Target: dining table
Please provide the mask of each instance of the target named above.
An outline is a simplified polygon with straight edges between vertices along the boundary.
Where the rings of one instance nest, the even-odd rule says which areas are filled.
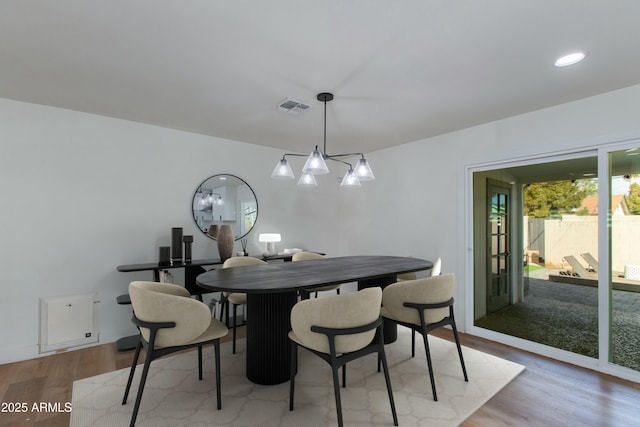
[[[357,282],[359,290],[375,286],[384,287],[395,282],[398,274],[428,270],[432,268],[433,262],[417,258],[393,256],[364,255],[354,256],[331,257],[315,260],[257,265],[211,270],[196,276],[196,285],[212,292],[218,291],[247,293],[246,350],[246,374],[248,379],[256,384],[270,385],[279,384],[289,380],[290,358],[288,335],[291,328],[290,319],[291,308],[298,302],[300,291],[326,286]],[[384,326],[385,343],[393,342],[396,338],[395,325],[390,322]]]

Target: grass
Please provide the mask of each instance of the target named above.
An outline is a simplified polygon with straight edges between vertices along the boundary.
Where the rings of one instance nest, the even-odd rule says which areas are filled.
[[[539,265],[533,264],[529,264],[524,267],[524,273],[529,273],[538,270],[544,269],[545,267]]]

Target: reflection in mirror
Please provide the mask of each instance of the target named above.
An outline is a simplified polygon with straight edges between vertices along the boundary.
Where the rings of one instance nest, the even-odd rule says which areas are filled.
[[[199,185],[194,195],[192,206],[194,219],[199,229],[206,235],[215,239],[215,237],[207,233],[210,228],[216,229],[219,225],[230,225],[236,241],[240,239],[250,232],[257,220],[258,210],[257,200],[255,194],[249,185],[243,180],[233,175],[222,174],[211,176]]]

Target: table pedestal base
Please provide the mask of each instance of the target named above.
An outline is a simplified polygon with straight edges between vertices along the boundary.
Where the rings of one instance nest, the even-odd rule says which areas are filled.
[[[382,277],[374,279],[364,280],[358,281],[358,290],[373,287],[380,287],[383,289],[387,286],[396,282],[398,277],[394,276]],[[397,339],[397,324],[393,322],[383,319],[383,325],[384,343],[387,344],[394,343]]]
[[[283,383],[289,380],[290,358],[288,333],[291,329],[290,318],[291,309],[297,301],[297,292],[289,292],[266,294],[258,294],[248,293],[247,298],[247,338],[246,369],[248,379],[255,383],[265,385],[271,385]]]

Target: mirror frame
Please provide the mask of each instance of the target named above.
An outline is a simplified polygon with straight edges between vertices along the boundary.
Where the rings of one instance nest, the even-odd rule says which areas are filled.
[[[258,200],[254,190],[245,180],[235,175],[226,173],[221,173],[210,176],[205,179],[197,186],[192,198],[191,205],[192,217],[197,229],[201,231],[205,235],[213,240],[217,240],[216,238],[208,234],[208,232],[201,229],[200,225],[199,225],[193,208],[196,196],[199,192],[204,184],[209,180],[216,177],[223,176],[231,177],[236,179],[240,181],[246,185],[249,189],[253,195],[256,205],[256,215],[255,220],[252,225],[250,229],[246,231],[243,235],[238,236],[234,236],[234,240],[237,241],[247,236],[253,229],[258,219],[259,213]]]

